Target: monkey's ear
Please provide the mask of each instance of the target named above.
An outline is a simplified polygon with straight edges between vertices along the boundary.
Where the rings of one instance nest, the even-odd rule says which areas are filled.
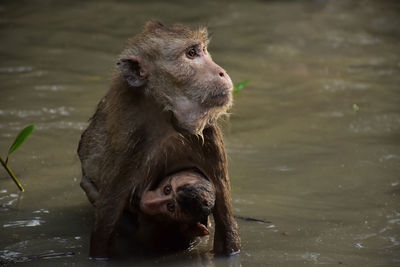
[[[117,61],[117,65],[121,72],[123,76],[130,86],[135,87],[140,87],[146,84],[148,75],[146,70],[142,66],[140,58],[136,56],[127,56]]]

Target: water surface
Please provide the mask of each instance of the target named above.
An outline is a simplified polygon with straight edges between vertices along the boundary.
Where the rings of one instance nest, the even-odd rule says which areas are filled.
[[[205,240],[192,251],[170,255],[154,256],[133,255],[126,263],[134,265],[191,266],[310,266],[322,264],[330,266],[400,266],[400,260],[400,32],[400,3],[396,1],[317,1],[202,1],[189,4],[185,1],[28,1],[22,2],[2,1],[0,5],[0,31],[2,38],[0,49],[0,148],[3,157],[17,132],[28,124],[36,124],[36,129],[30,138],[11,158],[10,164],[27,191],[21,194],[4,170],[0,170],[0,258],[4,261],[23,261],[9,264],[15,266],[53,266],[60,264],[67,266],[115,266],[121,262],[93,263],[87,259],[93,211],[80,187],[80,164],[76,154],[78,139],[97,103],[107,90],[117,57],[126,39],[136,34],[147,20],[154,18],[170,23],[180,23],[191,26],[207,25],[212,35],[210,50],[215,61],[225,68],[235,82],[251,80],[246,89],[236,96],[229,123],[224,124],[235,214],[263,219],[272,222],[265,224],[239,220],[243,247],[241,255],[227,259],[215,259],[207,250],[212,246]],[[23,257],[49,252],[74,252],[74,256],[25,262]]]

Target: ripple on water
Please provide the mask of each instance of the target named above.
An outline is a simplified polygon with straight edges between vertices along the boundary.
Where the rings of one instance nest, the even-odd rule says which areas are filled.
[[[61,91],[65,89],[65,87],[64,86],[56,85],[37,85],[39,86],[34,86],[35,90],[42,91]]]
[[[325,91],[333,93],[340,91],[351,90],[365,90],[369,89],[370,86],[367,84],[358,82],[354,82],[346,80],[337,79],[334,79],[330,80],[324,81],[324,84],[322,86],[322,90]]]
[[[400,241],[397,237],[393,236],[389,236],[388,239],[392,244],[394,246],[398,246],[400,245]]]
[[[377,246],[386,248],[387,249],[397,249],[400,245],[400,240],[398,236],[398,225],[400,225],[400,213],[394,211],[393,213],[386,216],[387,221],[385,226],[376,232],[371,232],[358,234],[354,236],[355,241],[353,244],[354,247],[360,249],[369,248],[369,249],[373,248]]]
[[[364,248],[364,247],[361,242],[356,242],[354,245],[354,247],[359,248]]]
[[[373,237],[377,235],[376,233],[370,233],[366,234],[361,234],[356,236],[356,239],[362,240],[367,239],[371,237]]]
[[[379,134],[384,133],[391,133],[400,130],[400,114],[384,114],[382,115],[376,115],[371,117],[365,118],[359,118],[354,121],[349,125],[350,131],[357,133]]]
[[[311,261],[317,263],[318,261],[319,256],[320,258],[320,254],[318,253],[307,252],[303,254],[301,254],[301,258],[307,261]]]
[[[70,112],[74,111],[74,107],[68,107],[62,106],[60,107],[54,108],[50,108],[44,107],[39,110],[19,110],[21,109],[15,110],[0,110],[0,116],[16,116],[20,118],[32,117],[39,116],[48,115],[52,115],[69,116]]]
[[[22,254],[19,252],[7,250],[0,250],[0,258],[4,259],[5,260],[11,260],[18,257],[18,256]]]
[[[345,31],[331,30],[326,33],[326,41],[327,39],[332,47],[337,48],[342,47],[350,45],[363,46],[368,46],[377,44],[381,43],[381,40],[372,35],[365,32],[351,32]]]
[[[379,158],[379,161],[382,162],[388,160],[398,160],[400,159],[400,155],[392,154],[386,154]]]
[[[294,170],[294,168],[284,165],[280,166],[274,167],[271,169],[281,172],[289,172]]]
[[[18,66],[14,67],[8,67],[0,68],[0,73],[19,73],[30,72],[34,69],[30,66]]]
[[[344,113],[340,111],[334,111],[330,112],[322,112],[318,113],[318,117],[319,116],[323,118],[339,118],[344,117]]]
[[[33,213],[42,213],[49,214],[49,210],[44,209],[40,209],[32,212]]]
[[[18,199],[18,194],[11,193],[11,194],[0,196],[0,201],[2,201],[4,200],[5,202],[0,203],[1,210],[7,211],[8,209],[8,207],[12,206]],[[0,193],[4,193],[3,194],[7,193],[7,190],[2,190]]]
[[[20,241],[13,244],[9,245],[2,250],[0,250],[0,260],[5,260],[7,262],[26,262],[36,258],[28,255],[41,255],[55,252],[53,248],[63,248],[64,252],[66,249],[77,248],[81,248],[81,241],[74,239],[68,239],[57,237],[53,237],[55,238],[36,239]],[[74,254],[70,252],[65,253],[61,253],[60,257],[68,257]]]
[[[40,220],[40,217],[36,217],[35,219],[29,220],[19,220],[10,222],[3,225],[4,228],[13,227],[32,227],[39,226],[45,222],[44,220]]]
[[[88,123],[86,122],[80,122],[62,121],[58,121],[56,122],[44,123],[40,123],[36,124],[36,129],[40,130],[57,129],[73,129],[82,131],[83,130],[87,127]]]

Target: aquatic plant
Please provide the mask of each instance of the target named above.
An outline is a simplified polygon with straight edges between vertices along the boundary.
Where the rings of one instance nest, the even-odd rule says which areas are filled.
[[[8,162],[9,156],[21,146],[32,132],[34,130],[35,126],[33,125],[29,125],[19,132],[19,133],[10,147],[5,161],[0,156],[0,161],[2,165],[6,170],[7,172],[14,181],[20,190],[23,192],[24,190],[23,186],[21,184],[12,171],[8,165]]]
[[[243,90],[243,89],[247,84],[249,81],[250,80],[246,80],[242,81],[238,83],[237,83],[234,85],[233,94],[236,94]]]
[[[360,107],[356,104],[353,104],[353,111],[356,113],[360,111]]]

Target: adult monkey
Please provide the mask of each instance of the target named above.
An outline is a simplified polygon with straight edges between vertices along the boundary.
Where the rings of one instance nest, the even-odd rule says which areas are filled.
[[[83,132],[78,148],[78,152],[82,165],[82,178],[81,185],[95,209],[95,223],[91,238],[90,253],[91,258],[104,259],[109,258],[113,237],[122,213],[128,205],[137,202],[146,189],[155,189],[163,178],[185,169],[195,169],[214,184],[216,197],[213,213],[215,223],[214,250],[215,254],[230,255],[240,251],[240,240],[238,227],[232,212],[230,185],[228,176],[226,155],[221,132],[216,121],[219,116],[225,113],[232,103],[232,83],[230,78],[222,68],[213,62],[207,50],[207,30],[203,28],[193,31],[182,26],[167,26],[157,21],[149,21],[141,32],[130,40],[117,63],[119,70],[115,72],[110,90],[100,102],[87,129]]]

